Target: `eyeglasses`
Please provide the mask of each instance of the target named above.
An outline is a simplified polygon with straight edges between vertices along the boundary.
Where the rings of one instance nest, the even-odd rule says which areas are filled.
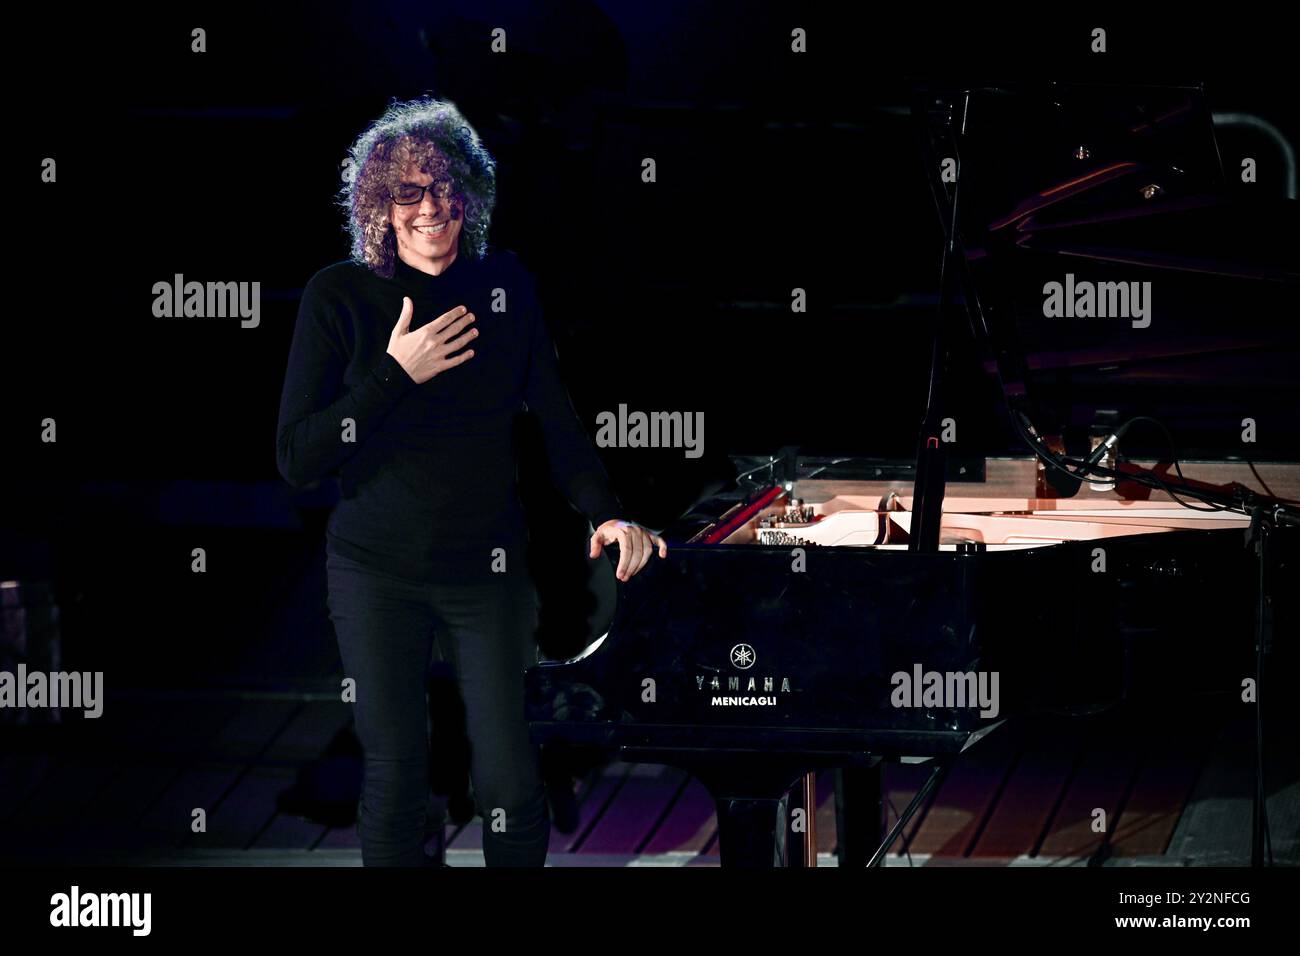
[[[390,192],[390,196],[393,202],[403,205],[422,203],[426,190],[432,190],[431,194],[435,200],[439,200],[453,198],[451,184],[447,179],[429,183],[426,187],[410,183],[402,183]]]

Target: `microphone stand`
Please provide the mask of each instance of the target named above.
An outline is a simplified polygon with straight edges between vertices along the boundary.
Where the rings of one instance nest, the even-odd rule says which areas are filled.
[[[1251,522],[1246,534],[1246,547],[1253,548],[1257,566],[1257,597],[1255,613],[1255,706],[1254,779],[1251,830],[1251,867],[1272,866],[1271,837],[1268,826],[1262,711],[1264,698],[1262,690],[1266,659],[1273,647],[1274,617],[1271,565],[1273,558],[1272,542],[1279,528],[1300,528],[1300,510],[1276,500],[1262,497],[1239,487],[1231,493],[1216,489],[1196,489],[1199,498],[1221,505],[1245,510],[1250,514]],[[1096,464],[1090,458],[1076,474],[1083,481]],[[1025,415],[1022,419],[1033,437],[1032,424]]]
[[[1254,791],[1252,803],[1251,846],[1251,867],[1272,866],[1271,838],[1268,827],[1262,718],[1263,697],[1262,690],[1265,661],[1273,646],[1274,628],[1273,597],[1271,583],[1272,540],[1278,529],[1283,527],[1300,528],[1300,514],[1278,503],[1260,502],[1251,506],[1251,523],[1247,533],[1247,547],[1253,546],[1258,572],[1255,638],[1255,708]]]

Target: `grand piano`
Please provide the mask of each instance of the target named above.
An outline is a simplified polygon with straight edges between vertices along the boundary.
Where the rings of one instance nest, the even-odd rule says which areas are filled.
[[[912,461],[808,454],[794,448],[734,458],[733,486],[700,501],[664,532],[671,552],[619,587],[609,631],[571,660],[541,662],[526,673],[528,720],[536,741],[564,741],[683,768],[703,783],[715,799],[723,867],[815,864],[807,828],[790,828],[792,810],[811,807],[812,773],[835,768],[868,849],[852,862],[875,863],[958,757],[1007,722],[1041,713],[1088,715],[1145,694],[1182,707],[1198,693],[1239,692],[1243,675],[1264,683],[1280,663],[1272,640],[1294,572],[1300,467],[1283,452],[1299,447],[1300,282],[1294,200],[1255,204],[1228,186],[1203,92],[1195,87],[1101,88],[1055,84],[918,90],[913,112],[919,149],[945,236],[929,395]],[[1010,443],[1005,455],[950,454],[948,438],[970,398],[950,385],[956,366],[974,367],[995,384]],[[926,763],[931,776],[887,835],[878,822],[881,761]],[[1066,315],[1046,304],[1052,281],[1070,298]],[[1255,454],[1251,427],[1269,429],[1268,455]]]

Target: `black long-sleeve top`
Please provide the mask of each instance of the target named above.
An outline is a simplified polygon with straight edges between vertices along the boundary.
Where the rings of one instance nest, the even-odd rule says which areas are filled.
[[[543,320],[533,279],[511,252],[491,249],[481,261],[461,255],[437,277],[397,260],[393,279],[384,279],[349,259],[319,270],[305,286],[295,327],[278,417],[277,465],[284,478],[298,488],[338,472],[342,496],[327,526],[327,549],[392,574],[420,580],[474,578],[488,571],[499,546],[510,560],[521,561],[526,534],[517,490],[513,422],[524,405],[539,417],[553,481],[596,527],[621,513],[621,506],[561,381],[555,351]],[[469,342],[476,355],[418,385],[386,350],[405,295],[413,298],[412,332],[460,304],[475,314],[478,336]]]

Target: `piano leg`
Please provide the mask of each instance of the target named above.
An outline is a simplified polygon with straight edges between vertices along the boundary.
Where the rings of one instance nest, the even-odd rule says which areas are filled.
[[[878,761],[870,767],[845,767],[835,772],[835,794],[837,837],[837,859],[839,867],[865,867],[884,837],[883,785],[882,762]]]
[[[624,759],[634,762],[667,763],[687,771],[707,789],[714,799],[718,830],[718,843],[721,867],[772,869],[777,864],[778,844],[778,825],[788,829],[788,818],[781,819],[780,807],[784,796],[794,787],[801,786],[808,773],[837,765],[826,758],[813,758],[806,754],[782,754],[742,752],[731,754],[710,753],[703,757],[684,756],[681,752],[626,746],[620,749]]]
[[[816,773],[808,773],[801,778],[778,803],[777,844],[774,865],[779,867],[796,868],[808,868],[817,866],[816,848],[817,844],[816,827]]]
[[[750,868],[772,868],[775,864],[777,849],[777,825],[781,799],[743,799],[722,797],[715,800],[718,828],[720,861],[721,867]]]

